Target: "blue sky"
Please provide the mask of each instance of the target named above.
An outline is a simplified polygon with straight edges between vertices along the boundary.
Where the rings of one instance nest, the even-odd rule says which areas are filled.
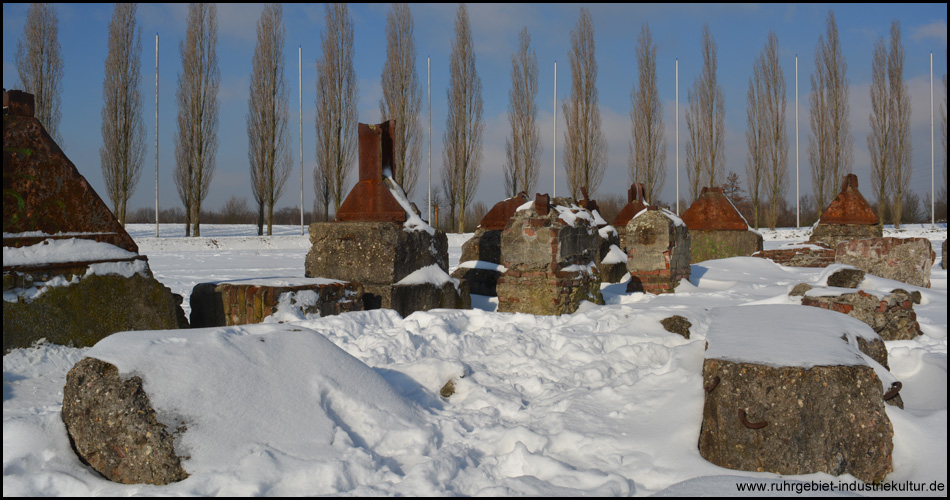
[[[564,118],[559,104],[570,94],[569,33],[575,28],[582,5],[593,14],[602,126],[608,142],[608,174],[596,195],[625,194],[630,182],[627,160],[631,133],[630,96],[636,77],[635,47],[641,24],[648,23],[657,47],[658,76],[667,140],[667,175],[660,199],[672,203],[676,195],[675,60],[679,59],[680,194],[685,197],[685,111],[688,90],[701,70],[700,36],[706,22],[718,46],[718,77],[724,92],[726,115],[726,169],[744,176],[747,85],[754,61],[763,50],[769,30],[777,32],[788,95],[790,201],[795,202],[795,58],[798,54],[800,183],[802,194],[811,193],[811,175],[806,153],[810,133],[808,99],[816,43],[825,32],[828,10],[834,11],[848,68],[855,173],[867,195],[870,184],[867,142],[872,46],[879,35],[887,39],[892,21],[900,20],[906,53],[905,78],[911,90],[913,163],[912,189],[922,195],[930,190],[930,52],[933,56],[935,121],[943,98],[942,76],[947,72],[947,4],[766,4],[762,5],[670,4],[473,4],[468,6],[484,100],[483,170],[476,197],[490,206],[505,197],[503,171],[511,61],[522,26],[529,28],[539,64],[538,118],[543,148],[538,192],[552,192],[555,60],[557,64],[558,195],[567,194],[562,157]],[[106,202],[99,159],[102,82],[112,4],[57,4],[60,42],[65,63],[61,128],[65,152]],[[249,76],[262,4],[219,4],[220,118],[217,168],[205,206],[218,209],[234,194],[254,202],[249,187],[246,121]],[[178,48],[186,27],[187,4],[140,4],[137,17],[142,31],[142,88],[148,150],[143,174],[129,207],[154,206],[155,178],[154,124],[155,34],[160,34],[159,180],[161,209],[181,205],[170,174],[174,166],[175,94],[181,65]],[[278,207],[299,205],[297,46],[302,46],[304,205],[313,206],[315,64],[325,23],[324,4],[286,4],[286,79],[290,90],[294,172]],[[426,57],[431,56],[432,185],[437,187],[442,166],[442,139],[447,107],[448,65],[458,4],[411,5],[415,26],[418,74],[423,86],[423,129],[426,110]],[[355,30],[355,69],[359,85],[359,121],[379,122],[380,76],[385,59],[385,25],[389,4],[350,4]],[[28,4],[3,4],[3,87],[13,89],[17,79],[14,56]],[[419,187],[413,199],[421,205],[426,187],[426,152],[424,143]],[[936,182],[941,183],[942,150],[937,135]],[[355,167],[349,185],[357,180]]]

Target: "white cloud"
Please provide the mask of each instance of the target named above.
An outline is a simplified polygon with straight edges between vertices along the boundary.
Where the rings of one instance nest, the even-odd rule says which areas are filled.
[[[926,25],[921,26],[914,29],[911,36],[913,40],[918,41],[929,39],[935,39],[941,42],[946,48],[947,40],[947,22],[938,20]]]

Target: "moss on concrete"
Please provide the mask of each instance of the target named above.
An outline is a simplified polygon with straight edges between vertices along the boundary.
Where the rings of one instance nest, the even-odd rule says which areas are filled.
[[[136,274],[129,278],[118,275],[93,275],[82,278],[79,282],[68,286],[52,287],[31,302],[3,302],[3,348],[5,353],[14,348],[28,347],[41,338],[52,343],[82,347],[91,346],[103,338],[115,332],[133,330],[178,329],[176,310],[178,306],[170,290],[152,277]]]

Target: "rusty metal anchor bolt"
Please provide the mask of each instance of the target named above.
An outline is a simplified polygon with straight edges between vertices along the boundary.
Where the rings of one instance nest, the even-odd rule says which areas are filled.
[[[704,389],[706,393],[707,394],[711,393],[719,384],[721,380],[719,376],[718,375],[713,377],[712,382],[710,386],[704,386]]]
[[[899,381],[893,383],[889,390],[883,395],[883,401],[887,401],[897,396],[902,387],[902,383]]]
[[[759,422],[750,422],[746,417],[746,413],[744,409],[740,408],[738,411],[738,415],[741,422],[744,426],[750,429],[759,429],[763,428],[767,426],[767,422],[763,420]]]

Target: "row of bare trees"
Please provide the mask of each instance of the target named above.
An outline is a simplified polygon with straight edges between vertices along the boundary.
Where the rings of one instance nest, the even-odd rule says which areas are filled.
[[[219,69],[216,56],[217,24],[214,5],[190,4],[186,37],[179,45],[183,68],[178,78],[178,129],[175,135],[175,181],[191,231],[200,235],[201,205],[209,191],[217,147]],[[261,14],[251,76],[247,120],[250,174],[259,231],[271,233],[275,205],[292,169],[287,126],[288,101],[284,70],[285,31],[280,4],[269,4]],[[354,69],[353,24],[345,3],[326,6],[326,22],[317,69],[317,167],[314,177],[316,196],[325,217],[340,206],[355,162],[358,87]],[[141,36],[135,20],[136,4],[117,4],[110,27],[103,91],[101,159],[104,179],[118,219],[125,223],[128,200],[141,174],[145,153],[140,70]],[[449,103],[443,142],[442,205],[458,231],[464,228],[479,180],[483,130],[481,81],[478,75],[467,8],[462,4],[457,11],[450,63]],[[770,32],[765,48],[754,62],[747,98],[747,145],[746,178],[754,223],[775,227],[787,186],[786,90],[776,34]],[[909,93],[903,79],[904,50],[897,21],[891,27],[889,51],[881,38],[874,46],[869,144],[872,160],[872,188],[883,224],[885,213],[899,226],[910,177]],[[848,79],[833,12],[828,13],[826,33],[819,38],[815,54],[816,70],[811,77],[809,154],[816,206],[825,207],[838,190],[841,177],[852,170],[853,147],[848,120]],[[583,7],[570,37],[571,94],[561,103],[565,118],[565,167],[570,194],[576,198],[583,187],[595,194],[603,178],[607,163],[606,142],[600,127],[593,21],[589,11]],[[415,65],[412,13],[406,4],[395,4],[386,19],[387,57],[381,77],[383,95],[379,102],[381,119],[396,120],[394,177],[411,197],[417,182],[422,136],[420,122],[421,92]],[[707,26],[702,27],[703,67],[688,95],[686,159],[690,198],[696,198],[701,187],[724,184],[724,94],[717,80],[717,46]],[[508,196],[536,189],[541,150],[537,118],[538,66],[529,31],[523,27],[512,63],[508,120],[512,131],[506,141],[505,183]],[[642,25],[637,45],[638,80],[631,92],[630,180],[646,183],[648,200],[657,198],[666,179],[666,142],[656,78],[656,47],[647,24]],[[15,56],[23,89],[35,94],[37,116],[54,138],[61,140],[58,130],[63,63],[58,49],[56,12],[47,4],[32,4]],[[944,103],[941,113],[946,176],[946,132]]]

